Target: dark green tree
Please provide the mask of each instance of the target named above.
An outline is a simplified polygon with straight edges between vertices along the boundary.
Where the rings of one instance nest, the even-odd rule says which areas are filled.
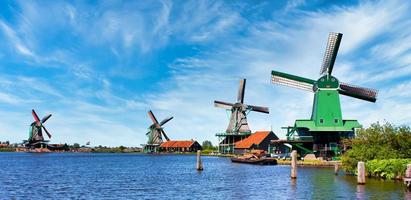
[[[368,128],[359,129],[356,133],[356,137],[352,139],[347,139],[343,141],[344,145],[350,148],[342,157],[342,161],[347,170],[354,170],[358,162],[362,161],[366,162],[372,160],[398,159],[411,158],[411,131],[409,126],[395,126],[387,122],[382,125],[378,122],[373,124]]]
[[[80,148],[80,144],[76,143],[74,143],[73,146],[74,149],[76,149]]]
[[[213,147],[212,143],[210,142],[212,141],[206,140],[204,142],[203,140],[202,147],[204,149],[212,149]]]

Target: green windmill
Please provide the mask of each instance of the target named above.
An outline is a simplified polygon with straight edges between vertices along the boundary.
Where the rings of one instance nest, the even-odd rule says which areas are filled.
[[[354,132],[356,128],[362,127],[357,120],[347,120],[342,118],[340,99],[340,94],[367,101],[375,102],[377,97],[378,91],[373,89],[369,89],[340,82],[336,77],[332,76],[332,71],[342,37],[342,33],[330,33],[320,73],[320,78],[316,80],[309,79],[297,76],[276,71],[272,71],[272,83],[278,84],[314,92],[314,98],[312,110],[312,114],[310,119],[296,120],[294,126],[287,127],[287,142],[289,143],[303,155],[309,153],[315,153],[320,156],[328,156],[338,153],[341,147],[340,143],[341,139],[354,137]]]

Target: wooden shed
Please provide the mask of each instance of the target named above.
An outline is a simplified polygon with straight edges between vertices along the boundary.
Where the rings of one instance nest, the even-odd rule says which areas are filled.
[[[270,142],[271,140],[275,140],[279,138],[273,133],[275,132],[272,131],[257,131],[248,137],[242,140],[235,143],[235,147],[234,149],[236,154],[242,154],[250,151],[255,149],[267,151],[268,153]]]

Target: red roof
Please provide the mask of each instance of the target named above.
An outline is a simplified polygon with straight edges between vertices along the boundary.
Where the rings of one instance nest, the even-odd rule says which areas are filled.
[[[192,146],[196,141],[190,140],[186,140],[188,141],[167,141],[161,144],[160,147],[167,148],[188,148]]]
[[[256,132],[245,139],[242,140],[235,143],[235,148],[245,149],[250,148],[255,144],[258,145],[269,135],[271,131],[258,131]]]

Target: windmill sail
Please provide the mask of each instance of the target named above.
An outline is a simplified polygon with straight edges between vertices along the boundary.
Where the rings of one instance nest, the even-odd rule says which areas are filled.
[[[313,86],[315,83],[315,81],[313,80],[297,76],[276,71],[273,70],[272,73],[271,79],[272,83],[281,85],[293,87],[299,89],[310,91],[312,92],[313,90]]]
[[[260,112],[264,113],[269,114],[269,108],[267,107],[255,106],[251,105],[247,105],[247,107],[251,109],[253,111]]]
[[[241,79],[240,82],[238,94],[237,98],[237,102],[244,103],[244,95],[245,91],[246,79]]]
[[[338,90],[339,93],[344,95],[360,99],[372,102],[375,102],[378,94],[378,90],[361,87],[349,84],[344,83],[340,83],[340,87]]]
[[[328,39],[326,50],[325,52],[323,61],[320,73],[321,75],[326,74],[331,75],[333,68],[337,55],[340,44],[342,38],[342,34],[340,33],[330,33]]]
[[[165,134],[164,130],[161,130],[161,131],[163,135],[167,141],[170,141],[169,137]]]
[[[234,105],[235,104],[219,101],[214,101],[214,105],[215,107],[219,107],[224,109],[231,110]]]
[[[165,119],[160,122],[160,126],[162,126],[172,119],[173,119],[173,117],[169,117]]]
[[[150,111],[149,109],[148,114],[153,123],[154,124],[158,124],[158,122],[151,110]]]

